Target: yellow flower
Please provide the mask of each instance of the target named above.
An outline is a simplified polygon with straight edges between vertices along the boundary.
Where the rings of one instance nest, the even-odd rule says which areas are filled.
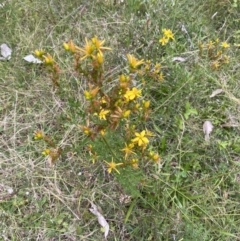
[[[87,126],[80,126],[80,127],[85,135],[91,135],[92,134],[92,130]]]
[[[124,164],[122,163],[117,163],[113,162],[113,158],[112,161],[109,163],[105,161],[107,163],[108,167],[107,171],[110,173],[113,171],[111,170],[115,170],[119,175],[121,173],[117,170],[117,166],[120,166]]]
[[[69,51],[70,47],[69,49],[69,44],[67,43],[63,43],[63,46],[65,50]]]
[[[131,54],[127,54],[127,58],[129,63],[130,68],[135,69],[139,66],[143,64],[144,63],[144,59],[140,60],[139,60],[132,55]]]
[[[101,52],[101,50],[111,50],[111,48],[107,47],[103,47],[103,45],[105,41],[105,40],[100,41],[96,36],[93,38],[92,37],[92,41],[91,39],[93,45],[97,51]]]
[[[161,160],[160,156],[156,153],[155,153],[152,159],[154,160],[152,161],[159,162]]]
[[[35,50],[34,53],[36,57],[41,58],[42,58],[44,54],[44,50]]]
[[[229,48],[230,46],[226,41],[221,43],[221,47],[225,48]]]
[[[146,130],[146,136],[152,137],[156,135],[152,132],[148,130]]]
[[[161,68],[161,64],[160,63],[156,63],[155,67],[154,68],[154,73],[157,74],[160,72]]]
[[[122,115],[124,119],[125,118],[128,118],[131,112],[130,110],[125,110],[127,111],[124,111]]]
[[[132,143],[137,143],[139,147],[140,146],[146,146],[149,142],[148,138],[146,136],[146,132],[145,130],[140,133],[137,133],[136,131],[135,135],[136,137],[130,141],[132,141]]]
[[[96,57],[97,60],[100,65],[103,61],[102,49],[103,50],[111,50],[111,48],[105,47],[103,47],[105,40],[101,41],[95,36],[95,37],[90,40],[89,42],[87,38],[85,38],[86,45],[82,48],[76,47],[76,50],[81,51],[79,52],[83,53],[83,57],[80,59],[82,60],[88,57],[92,57],[90,58]]]
[[[123,74],[119,76],[120,87],[123,89],[127,89],[130,83],[130,79],[129,76],[127,76]]]
[[[82,60],[88,57],[93,57],[93,53],[95,49],[94,45],[85,38],[85,42],[86,42],[85,46],[82,48],[76,47],[77,50],[83,53],[83,57],[80,59]]]
[[[139,167],[138,164],[139,160],[134,158],[135,159],[131,159],[130,164],[134,169],[137,169]]]
[[[145,109],[148,109],[150,105],[150,100],[147,101],[143,100],[142,103]]]
[[[149,152],[149,156],[153,161],[158,162],[161,160],[161,159],[158,153],[153,153],[155,152],[151,151]]]
[[[70,52],[74,53],[76,49],[74,44],[72,40],[71,39],[68,43],[64,43],[63,46],[66,51],[70,51]]]
[[[49,65],[53,65],[54,61],[53,57],[52,57],[48,52],[46,56],[43,56],[45,64]]]
[[[90,144],[86,146],[87,150],[91,153],[93,149],[93,146]]]
[[[164,79],[163,73],[161,72],[158,77],[158,80],[161,81]]]
[[[208,49],[212,49],[214,47],[214,43],[215,42],[211,41],[207,44]]]
[[[128,100],[126,101],[134,100],[136,98],[141,97],[141,90],[138,90],[138,89],[134,87],[134,88],[131,89],[133,90],[128,89],[125,94],[124,97]]]
[[[131,96],[130,99],[135,99],[136,98],[141,97],[141,90],[138,90],[138,89],[134,87],[131,92]]]
[[[40,130],[36,131],[34,133],[34,140],[39,140],[44,138],[44,133]]]
[[[41,153],[45,156],[48,156],[50,153],[50,149],[46,149]]]
[[[97,53],[96,59],[99,64],[101,65],[102,64],[104,60],[102,52],[98,52],[100,53]]]
[[[211,65],[211,68],[214,70],[218,69],[220,66],[220,65],[219,61],[215,60],[217,61],[213,61]]]
[[[90,100],[94,98],[97,94],[100,88],[99,87],[93,88],[95,89],[91,88],[94,86],[90,86],[90,91],[84,91],[84,95],[87,100]]]
[[[120,83],[124,83],[129,81],[129,77],[123,74],[119,76]]]
[[[159,43],[163,46],[167,44],[169,40],[167,37],[163,36],[160,40],[159,38]]]
[[[169,40],[170,39],[174,40],[174,35],[170,29],[163,29],[162,31],[165,37]]]
[[[224,55],[223,58],[223,63],[228,64],[230,59],[230,56]]]
[[[105,96],[101,97],[100,103],[101,102],[102,104],[106,104],[107,103],[106,98],[106,96]]]
[[[106,115],[111,111],[107,110],[102,109],[98,115],[101,121],[102,119],[105,120],[106,120]]]
[[[141,108],[139,103],[138,102],[135,106],[135,109],[138,110],[142,110],[142,108]]]
[[[87,100],[93,99],[92,98],[92,96],[90,92],[88,91],[84,91],[84,95]]]
[[[127,145],[125,142],[125,148],[121,149],[121,151],[125,152],[125,154],[124,158],[127,159],[127,157],[131,154],[135,154],[135,152],[133,152],[134,145],[135,144],[131,143]]]
[[[105,136],[106,132],[106,129],[102,129],[100,132],[101,135],[104,136]]]
[[[159,43],[163,46],[167,44],[169,41],[170,40],[174,40],[174,35],[170,29],[164,29],[162,30],[163,34],[163,36],[160,40],[159,38]]]

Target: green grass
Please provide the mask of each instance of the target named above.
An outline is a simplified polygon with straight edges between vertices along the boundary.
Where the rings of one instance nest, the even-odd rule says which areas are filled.
[[[195,1],[144,0],[112,1],[97,0],[89,1],[49,1],[7,0],[0,10],[0,19],[2,30],[0,37],[0,44],[6,43],[14,50],[10,61],[0,63],[0,240],[104,240],[97,218],[89,212],[90,200],[100,207],[110,226],[109,240],[123,241],[128,240],[185,240],[217,240],[238,241],[240,236],[239,202],[240,194],[239,157],[240,149],[239,106],[240,102],[239,89],[239,48],[233,45],[240,43],[238,24],[240,6],[234,7],[230,1],[225,0]],[[165,78],[162,83],[156,83],[149,79],[147,95],[151,100],[152,113],[150,120],[143,124],[156,134],[153,141],[162,158],[162,167],[148,165],[142,170],[131,172],[125,171],[119,176],[106,173],[104,162],[99,161],[93,164],[89,159],[85,146],[88,141],[77,126],[83,124],[85,100],[83,96],[83,91],[87,84],[72,71],[70,58],[63,49],[62,43],[72,39],[77,45],[83,45],[85,37],[90,38],[95,35],[106,40],[106,45],[113,49],[106,57],[109,75],[117,75],[122,72],[126,61],[126,53],[135,54],[138,58],[151,59],[162,64]],[[208,59],[198,57],[198,42],[208,42],[217,38],[230,43],[230,63],[217,71],[211,70]],[[40,48],[45,49],[55,56],[62,70],[60,79],[62,91],[60,94],[52,88],[51,80],[41,66],[26,63],[22,57]],[[53,168],[49,168],[41,152],[45,148],[44,144],[33,140],[33,131],[41,128],[56,141],[64,149],[64,153]],[[162,28],[171,28],[175,35],[175,41],[164,47],[159,44]],[[205,142],[202,127],[204,120],[211,120],[214,126],[209,144]],[[220,88],[225,91],[213,98],[209,97],[213,91]],[[184,57],[187,61],[182,63],[173,62],[172,57]],[[181,30],[183,24],[189,35]],[[104,147],[99,145],[100,152],[104,152]],[[9,193],[9,188],[13,189],[13,194]],[[193,44],[191,48],[189,37]]]

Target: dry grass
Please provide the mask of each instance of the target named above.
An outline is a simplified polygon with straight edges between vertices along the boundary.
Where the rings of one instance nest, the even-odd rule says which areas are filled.
[[[216,1],[196,3],[168,1],[160,0],[147,2],[138,0],[114,4],[107,1],[24,1],[8,0],[0,10],[3,33],[0,37],[0,43],[6,43],[14,50],[11,61],[0,62],[0,214],[0,231],[2,240],[104,240],[97,219],[89,212],[90,204],[88,200],[95,202],[100,208],[110,225],[109,240],[237,240],[240,235],[238,202],[239,198],[239,87],[238,48],[230,48],[231,64],[217,73],[210,70],[206,60],[199,60],[197,53],[197,41],[217,37],[234,42],[235,24],[237,13],[226,0],[214,5]],[[78,126],[83,122],[83,108],[86,104],[82,93],[87,84],[72,71],[72,64],[62,47],[62,43],[71,39],[81,45],[86,37],[90,38],[95,35],[106,40],[106,44],[114,50],[107,55],[108,75],[120,74],[125,62],[127,53],[164,63],[165,81],[161,86],[153,85],[149,88],[153,109],[152,119],[147,123],[148,127],[157,133],[155,143],[163,159],[162,171],[148,167],[146,181],[150,185],[144,188],[138,186],[136,192],[142,194],[137,198],[131,197],[124,187],[131,184],[131,179],[121,180],[116,176],[109,175],[103,163],[99,162],[93,164],[89,159],[85,146],[87,141]],[[28,64],[21,58],[39,48],[46,49],[55,56],[61,68],[61,84],[64,94],[53,89],[50,79],[41,66]],[[49,168],[41,152],[45,148],[44,143],[33,141],[33,132],[38,129],[42,129],[56,141],[64,150],[64,154],[53,168]],[[158,42],[163,27],[174,29],[177,43],[167,50],[163,49]],[[210,146],[203,143],[202,124],[205,119],[210,119],[215,126]],[[215,11],[222,11],[223,3],[230,13],[220,26],[210,19],[209,15]],[[190,103],[192,108],[197,109],[198,114],[187,119],[182,118],[186,110],[186,102]],[[181,30],[182,23],[186,27],[195,46],[191,49],[186,35]],[[224,87],[225,93],[209,100],[210,92]],[[172,63],[172,56],[181,56],[189,60],[185,63]],[[220,127],[230,123],[230,127]],[[188,21],[190,13],[192,21]],[[182,123],[184,128],[178,128]]]

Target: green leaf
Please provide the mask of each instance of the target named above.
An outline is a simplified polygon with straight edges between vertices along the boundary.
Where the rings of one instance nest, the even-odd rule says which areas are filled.
[[[188,120],[189,116],[194,115],[198,115],[198,114],[197,110],[191,107],[189,102],[187,102],[185,106],[185,110],[186,109],[184,114],[184,118],[187,120]]]

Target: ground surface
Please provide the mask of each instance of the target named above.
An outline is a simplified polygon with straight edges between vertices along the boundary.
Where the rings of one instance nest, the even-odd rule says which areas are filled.
[[[89,210],[91,206],[89,200],[98,206],[110,226],[108,240],[174,240],[207,240],[238,241],[240,236],[240,211],[239,207],[240,193],[240,162],[239,158],[240,146],[239,107],[240,103],[239,88],[239,17],[240,7],[237,1],[218,0],[202,1],[138,0],[110,1],[99,0],[87,1],[72,0],[52,1],[7,0],[1,3],[0,10],[1,33],[0,44],[5,43],[13,50],[11,60],[0,62],[0,240],[104,240],[104,235],[96,218]],[[120,75],[126,62],[126,54],[133,54],[140,59],[149,59],[162,64],[164,80],[160,82],[152,82],[144,94],[151,100],[152,116],[144,125],[156,134],[153,141],[162,159],[160,170],[158,165],[146,165],[140,179],[135,172],[124,178],[107,174],[104,162],[98,161],[94,163],[90,160],[86,150],[86,138],[79,127],[84,121],[83,109],[86,104],[83,94],[87,84],[81,81],[72,68],[71,58],[65,52],[62,45],[71,39],[78,45],[84,45],[85,37],[90,38],[96,35],[106,41],[106,45],[112,48],[106,57],[107,75]],[[53,55],[61,67],[60,83],[62,90],[60,94],[54,88],[48,75],[41,65],[30,64],[23,60],[24,56],[32,53],[36,49],[44,49]],[[50,168],[41,152],[46,148],[45,144],[34,140],[34,131],[40,129],[51,136],[64,150],[60,159]],[[229,63],[214,69],[214,59],[209,59],[206,52],[200,55],[199,42],[208,47],[210,41],[216,42],[217,38],[221,43],[226,41],[231,46],[224,50],[229,57]],[[163,28],[172,29],[175,39],[164,47],[159,43]],[[214,127],[210,137],[210,142],[205,142],[202,127],[205,120],[210,120]],[[222,89],[222,93],[209,97],[216,89]],[[181,57],[184,61],[173,61],[173,57]],[[98,148],[102,152],[106,151],[101,143]]]

